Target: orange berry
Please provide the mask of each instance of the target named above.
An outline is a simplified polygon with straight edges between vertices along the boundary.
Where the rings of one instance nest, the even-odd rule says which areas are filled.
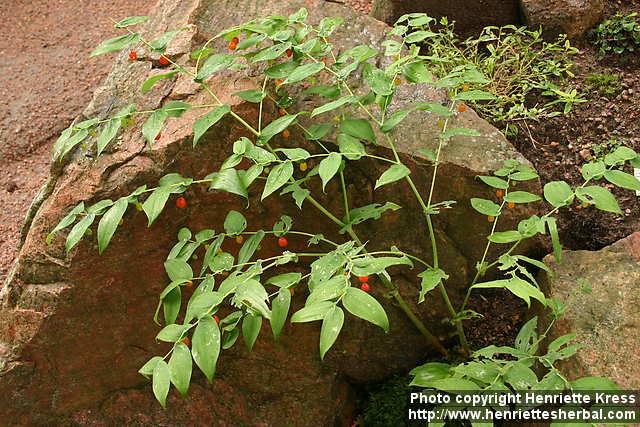
[[[237,235],[239,236],[236,236],[235,240],[237,244],[242,244],[244,241],[244,237],[241,235]]]
[[[369,278],[368,276],[359,276],[358,279],[360,283],[364,283],[368,282]]]
[[[511,209],[515,208],[515,203],[513,202],[508,202],[508,205],[507,205],[509,209]]]
[[[284,237],[280,237],[277,242],[279,247],[284,248],[286,248],[288,245],[288,240]]]
[[[394,82],[396,86],[399,86],[402,82],[402,80],[398,77],[396,78],[395,78]]]
[[[292,49],[287,49],[286,52],[286,56],[288,57],[292,57],[293,53]]]
[[[129,55],[129,60],[134,61],[138,60],[137,59],[137,52],[132,50],[131,52],[130,50],[128,57]]]
[[[288,139],[290,136],[290,131],[287,129],[286,129],[282,132],[282,136],[286,139]]]
[[[214,315],[213,318],[218,325],[219,325],[220,321],[219,317],[216,315]]]
[[[468,91],[470,89],[470,85],[466,83],[464,85],[463,83],[462,90],[464,91]]]
[[[458,105],[457,110],[460,113],[464,113],[466,110],[466,105],[463,103],[462,103]]]
[[[489,222],[493,222],[495,219],[495,217],[493,216],[487,216],[488,223]]]
[[[327,64],[327,60],[326,57],[324,57],[321,59],[321,63],[322,61],[325,66]]]
[[[276,79],[275,82],[276,87],[280,87],[278,86],[282,85],[283,81],[282,79]]]
[[[175,203],[177,208],[182,209],[186,208],[187,206],[187,202],[185,198],[183,197],[178,197]]]
[[[170,61],[169,60],[165,55],[161,55],[158,61],[161,66],[165,66],[169,65]]]
[[[370,285],[367,283],[362,283],[362,285],[360,287],[361,290],[368,293],[370,290]]]
[[[496,189],[496,197],[498,197],[500,199],[504,197],[504,191],[502,189],[498,189],[497,191]]]
[[[236,50],[237,46],[237,43],[235,43],[232,41],[230,42],[229,42],[228,46],[229,50],[233,50],[232,51]]]
[[[279,108],[278,112],[281,117],[286,115],[287,114],[285,110],[283,108]]]
[[[190,346],[190,344],[191,342],[189,337],[185,337],[182,341],[186,346]]]
[[[308,169],[308,164],[305,162],[301,162],[303,163],[300,163],[299,167],[300,171],[304,172],[305,171]]]
[[[239,38],[237,37],[233,37],[231,41],[232,43],[237,44],[239,43]]]

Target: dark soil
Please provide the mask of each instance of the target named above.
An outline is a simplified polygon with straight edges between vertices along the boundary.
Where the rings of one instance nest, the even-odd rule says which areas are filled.
[[[570,82],[584,93],[589,102],[576,105],[570,114],[528,125],[530,133],[524,128],[512,142],[535,166],[541,177],[543,185],[550,181],[564,180],[576,186],[583,182],[579,168],[600,152],[607,152],[612,145],[610,141],[618,141],[640,153],[640,56],[636,53],[623,56],[610,56],[599,59],[597,50],[588,39],[576,44],[580,51],[573,59],[576,78]],[[633,191],[612,189],[617,198],[625,215],[621,216],[601,212],[592,207],[584,208],[577,204],[561,210],[559,216],[561,239],[568,249],[598,250],[640,229],[640,200]],[[617,76],[619,80],[615,95],[605,96],[586,83],[588,76],[596,73]],[[611,15],[619,11],[626,13],[634,11],[640,12],[640,2],[610,1],[607,8],[607,14]]]

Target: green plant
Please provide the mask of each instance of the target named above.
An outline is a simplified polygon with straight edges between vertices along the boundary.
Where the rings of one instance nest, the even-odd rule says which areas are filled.
[[[588,75],[585,81],[587,87],[590,92],[597,92],[602,96],[609,98],[614,97],[620,93],[622,89],[620,83],[619,75],[598,73],[593,73]]]
[[[456,37],[453,24],[444,18],[437,22],[431,18],[420,25],[420,31],[412,39],[422,43],[426,56],[432,60],[429,71],[441,79],[460,69],[474,70],[473,77],[464,81],[457,79],[455,87],[460,90],[480,90],[490,93],[492,97],[467,100],[480,115],[506,128],[511,124],[513,129],[522,120],[538,120],[560,114],[552,107],[558,103],[563,103],[567,112],[575,102],[563,102],[564,94],[573,92],[572,88],[558,88],[556,81],[572,76],[570,56],[578,52],[563,35],[553,42],[544,41],[541,30],[532,31],[524,27],[509,26],[497,27],[486,27],[478,37],[461,41]],[[530,106],[529,98],[536,93],[549,97],[551,101],[540,105]],[[392,41],[388,46],[396,46]],[[574,93],[573,100],[578,96]]]
[[[628,161],[639,161],[634,151],[624,146],[582,169],[585,182],[575,189],[560,180],[544,186],[544,198],[552,207],[546,214],[523,219],[515,230],[497,230],[505,206],[538,202],[541,196],[512,188],[517,184],[539,178],[533,169],[516,161],[508,161],[491,176],[478,176],[479,180],[500,192],[499,202],[473,197],[468,203],[493,224],[463,303],[455,307],[446,289],[447,273],[441,269],[432,217],[453,208],[453,201],[437,201],[434,192],[443,147],[454,136],[477,136],[476,130],[451,127],[450,121],[462,102],[495,100],[495,94],[470,86],[486,82],[480,70],[470,64],[454,68],[435,82],[429,70],[443,65],[436,57],[421,54],[417,44],[430,35],[424,27],[433,20],[424,14],[410,14],[401,18],[384,45],[384,52],[362,44],[336,55],[328,39],[342,19],[325,17],[316,27],[306,23],[307,12],[303,9],[287,17],[275,16],[254,20],[221,32],[191,54],[192,69],[169,58],[171,69],[144,82],[141,91],[148,91],[158,80],[183,73],[198,83],[211,98],[211,103],[195,105],[173,100],[154,110],[137,111],[133,105],[123,106],[113,117],[77,122],[64,131],[54,146],[55,162],[61,162],[80,145],[101,154],[122,128],[143,117],[142,136],[152,146],[167,121],[195,108],[205,112],[193,125],[193,150],[206,131],[226,116],[235,120],[253,136],[237,139],[219,169],[200,179],[173,173],[163,176],[156,187],[143,186],[115,201],[104,199],[87,207],[83,202],[72,209],[48,235],[50,242],[67,227],[66,250],[71,252],[95,222],[99,253],[103,253],[131,205],[147,214],[149,226],[159,217],[171,197],[178,197],[178,208],[188,206],[183,194],[189,186],[204,186],[249,200],[249,191],[261,191],[262,197],[292,197],[299,208],[313,208],[333,222],[345,239],[338,242],[326,238],[317,230],[295,230],[292,217],[284,213],[272,229],[251,229],[241,211],[229,210],[221,231],[180,229],[177,242],[163,263],[170,282],[161,293],[154,319],[160,326],[161,312],[164,325],[156,339],[172,344],[167,354],[153,357],[139,371],[152,379],[154,395],[164,407],[171,384],[183,395],[189,390],[193,361],[211,382],[220,352],[233,346],[241,334],[250,351],[267,319],[277,340],[290,313],[292,289],[305,285],[311,290],[304,307],[290,316],[291,323],[321,321],[319,347],[321,359],[333,346],[349,313],[388,331],[390,324],[381,303],[357,285],[375,274],[387,293],[444,359],[449,353],[408,306],[388,272],[388,267],[418,267],[421,286],[413,291],[420,304],[437,289],[447,308],[463,352],[470,352],[462,321],[477,314],[466,307],[473,290],[493,288],[507,289],[530,305],[532,298],[553,309],[556,303],[546,300],[529,268],[549,269],[542,262],[514,253],[522,241],[541,234],[550,236],[557,259],[562,254],[554,214],[577,199],[606,211],[621,213],[613,194],[592,182],[603,178],[624,188],[639,189],[640,181],[615,169]],[[420,206],[425,220],[421,230],[431,244],[431,260],[425,260],[398,247],[369,251],[358,231],[358,225],[402,207],[390,202],[353,207],[344,181],[351,164],[365,157],[387,166],[374,186],[407,185]],[[431,160],[434,170],[425,195],[419,190],[397,151],[392,131],[407,115],[426,110],[442,126],[435,151],[422,149],[417,153]],[[258,87],[235,94],[255,106],[259,116],[254,126],[221,101],[206,79],[222,69],[243,70],[257,67],[263,77]],[[411,84],[428,82],[449,92],[448,104],[419,102],[389,114],[388,107],[401,77]],[[162,55],[175,30],[151,42],[128,28],[146,18],[133,16],[115,24],[129,33],[102,43],[92,54],[128,49],[138,42],[153,55]],[[332,212],[314,197],[313,192],[333,180],[341,186],[343,211]],[[290,111],[302,85],[322,99],[312,111]],[[260,248],[265,239],[276,239],[282,252],[270,257],[260,257]],[[288,251],[287,237],[305,238],[312,249],[302,252]],[[293,125],[299,128],[308,140],[295,146],[283,143]],[[220,249],[228,238],[242,244],[237,256]],[[508,245],[496,260],[488,259],[490,245]],[[217,52],[211,47],[218,38],[230,42],[229,52]],[[265,103],[274,103],[281,115],[273,120],[265,114]],[[480,281],[490,270],[504,277],[498,280]],[[188,301],[182,301],[184,288],[195,288]],[[194,271],[193,255],[198,251],[201,269]],[[389,157],[376,150],[377,144],[389,147]],[[320,162],[309,171],[306,167],[310,158]],[[320,75],[329,83],[319,86],[314,81]],[[316,121],[311,123],[300,120],[307,114]],[[223,306],[230,314],[218,317]],[[361,84],[358,94],[353,88],[354,82]],[[295,270],[280,272],[297,263]],[[331,113],[332,119],[317,121]]]
[[[631,13],[626,16],[619,12],[612,17],[600,23],[593,31],[592,37],[594,45],[598,47],[600,56],[603,57],[610,54],[615,54],[620,55],[634,52],[640,45],[640,24],[637,20],[638,13]]]
[[[410,380],[405,376],[394,377],[371,389],[364,404],[363,413],[364,426],[387,427],[397,427],[407,425],[404,421],[406,416],[408,405],[407,396],[410,389],[409,384]]]
[[[601,158],[616,150],[618,148],[624,145],[624,141],[616,138],[609,138],[609,139],[600,143],[594,144],[591,148],[592,153],[595,158]]]

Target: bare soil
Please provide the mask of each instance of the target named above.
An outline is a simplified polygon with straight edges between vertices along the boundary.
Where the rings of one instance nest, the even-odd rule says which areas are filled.
[[[39,1],[17,0],[3,3],[0,13],[0,99],[5,100],[0,105],[0,160],[3,165],[0,174],[0,278],[4,278],[14,258],[20,228],[29,205],[46,178],[50,160],[51,147],[60,131],[67,127],[89,102],[93,92],[111,68],[111,57],[88,58],[90,51],[103,39],[115,36],[116,31],[108,19],[146,13],[155,0],[116,0],[107,2],[86,0],[72,1]]]

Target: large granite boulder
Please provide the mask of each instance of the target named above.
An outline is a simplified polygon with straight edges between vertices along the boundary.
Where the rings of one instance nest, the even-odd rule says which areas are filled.
[[[98,158],[79,148],[57,179],[52,174],[51,193],[39,209],[10,276],[0,294],[0,417],[9,425],[46,425],[70,423],[85,425],[323,425],[344,424],[352,410],[349,383],[376,381],[414,366],[433,350],[398,308],[383,296],[378,283],[372,284],[390,317],[391,332],[387,334],[364,322],[349,316],[340,338],[322,364],[317,353],[319,324],[287,325],[279,342],[272,342],[267,323],[251,354],[240,344],[223,353],[212,387],[196,374],[188,399],[171,394],[166,412],[155,403],[148,382],[136,372],[145,361],[167,348],[153,340],[159,329],[150,321],[160,292],[167,283],[163,263],[180,227],[221,229],[228,209],[244,211],[252,229],[271,227],[281,213],[293,216],[296,229],[318,231],[336,240],[345,238],[309,204],[300,211],[290,199],[270,197],[261,204],[258,193],[251,193],[248,211],[244,199],[194,186],[187,191],[188,209],[167,208],[150,229],[144,214],[130,208],[106,251],[99,257],[94,239],[85,239],[67,256],[60,237],[48,246],[44,237],[76,203],[119,198],[145,183],[153,185],[164,173],[177,172],[189,177],[202,177],[219,168],[237,138],[250,135],[231,118],[220,121],[201,139],[197,149],[191,148],[192,124],[204,111],[190,110],[180,118],[170,119],[158,142],[148,148],[139,132],[144,118],[123,132],[112,149]],[[482,252],[491,224],[469,206],[468,197],[496,197],[474,177],[497,169],[506,158],[524,160],[496,129],[469,110],[457,115],[450,126],[476,128],[481,136],[453,138],[444,148],[434,200],[459,200],[458,204],[435,218],[443,268],[452,275],[446,283],[455,303],[459,303]],[[161,0],[154,10],[144,32],[150,39],[172,28],[189,28],[167,50],[174,60],[189,66],[188,52],[223,29],[257,16],[292,13],[302,6],[308,7],[312,23],[324,16],[342,16],[346,23],[332,38],[340,50],[361,43],[379,47],[388,29],[387,25],[330,2],[297,0],[285,3],[257,1]],[[370,161],[357,162],[348,170],[348,185],[353,191],[353,207],[389,199],[404,208],[357,228],[372,249],[395,245],[429,259],[430,249],[422,214],[411,194],[402,184],[388,186],[374,193],[372,186],[385,167]],[[139,94],[140,84],[157,71],[150,60],[130,61],[120,54],[111,73],[83,115],[103,117],[120,106],[134,101],[140,110],[157,108],[170,100],[179,99],[196,104],[208,102],[208,95],[184,77],[161,81],[150,93]],[[421,192],[427,192],[433,167],[415,151],[421,147],[434,148],[439,131],[436,119],[425,113],[410,116],[392,134]],[[443,320],[447,313],[436,293],[430,294],[424,304],[416,306],[418,284],[414,273],[404,269],[395,279],[400,291],[430,328],[446,341],[451,331]],[[246,74],[226,70],[210,81],[220,98],[251,123],[257,123],[258,107],[231,95],[237,91],[258,87],[262,80]],[[446,95],[427,86],[400,87],[398,100],[444,101]],[[341,212],[342,201],[335,183],[330,183],[325,194],[316,186],[315,193],[332,212]],[[535,213],[537,208],[520,206],[501,217],[500,228],[512,229],[519,219]],[[309,147],[293,128],[288,143]],[[262,257],[276,253],[276,242],[263,244]],[[292,250],[306,248],[306,241],[290,238]],[[294,297],[294,310],[302,306],[305,297],[302,291]],[[266,104],[267,118],[277,118],[276,107]],[[539,183],[533,182],[528,189],[539,192]],[[522,248],[534,252],[536,245]]]
[[[567,306],[566,315],[551,329],[550,340],[572,331],[577,334],[577,341],[583,345],[574,358],[563,361],[560,369],[571,380],[584,376],[601,376],[613,379],[622,389],[633,390],[640,388],[640,376],[637,369],[640,364],[640,272],[640,231],[598,251],[565,251],[560,264],[554,263],[552,255],[544,259],[556,273],[552,278],[544,274],[540,283],[548,296],[560,298]]]
[[[580,38],[592,27],[599,22],[604,11],[604,0],[521,0],[523,16],[530,27],[537,28],[541,26],[548,37],[554,37],[560,34],[567,34],[569,38]]]
[[[421,0],[417,1],[403,0],[374,0],[371,12],[373,17],[391,25],[403,14],[414,13],[425,13],[435,18],[446,17],[456,22],[455,28],[458,33],[467,36],[480,33],[485,26],[499,26],[513,24],[517,24],[521,21],[519,5],[519,0],[469,0],[465,1],[451,0]]]

